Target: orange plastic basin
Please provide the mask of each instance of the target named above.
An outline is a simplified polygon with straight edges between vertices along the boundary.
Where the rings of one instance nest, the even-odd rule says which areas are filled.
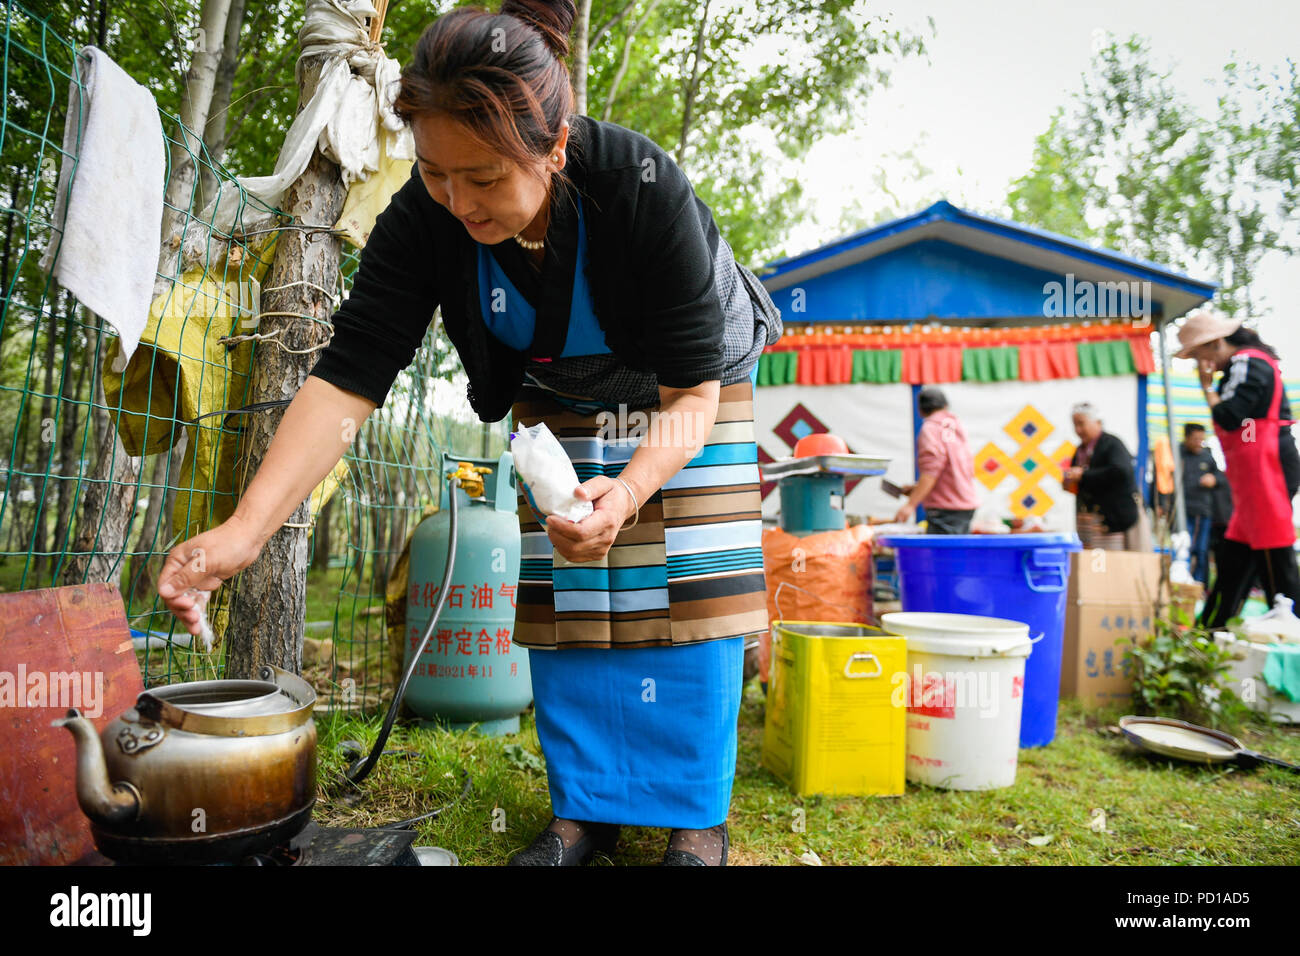
[[[824,455],[848,454],[849,450],[844,440],[837,436],[827,433],[813,433],[799,439],[794,448],[794,457],[812,457]]]

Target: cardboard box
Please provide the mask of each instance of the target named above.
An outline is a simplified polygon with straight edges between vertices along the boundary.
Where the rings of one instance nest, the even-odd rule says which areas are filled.
[[[1091,706],[1127,705],[1132,697],[1132,668],[1123,661],[1124,646],[1115,644],[1121,636],[1142,640],[1152,635],[1160,589],[1162,555],[1154,553],[1085,550],[1072,555],[1067,601],[1061,676],[1061,696],[1078,698]]]

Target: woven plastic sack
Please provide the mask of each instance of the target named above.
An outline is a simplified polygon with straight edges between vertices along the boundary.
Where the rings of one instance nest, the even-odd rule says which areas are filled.
[[[872,624],[872,530],[866,525],[856,525],[843,530],[822,532],[800,537],[777,528],[768,529],[762,534],[769,620],[816,620]],[[768,682],[771,654],[769,633],[760,638],[760,681]]]

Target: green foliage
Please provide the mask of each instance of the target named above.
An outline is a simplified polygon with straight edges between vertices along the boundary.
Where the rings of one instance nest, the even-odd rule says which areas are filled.
[[[1031,170],[1012,183],[1007,202],[1016,220],[1098,243],[1220,282],[1217,304],[1231,314],[1250,314],[1255,307],[1250,288],[1261,258],[1272,249],[1292,253],[1300,248],[1291,213],[1298,199],[1296,163],[1300,141],[1300,77],[1293,61],[1285,73],[1266,78],[1255,68],[1230,63],[1223,72],[1216,114],[1202,117],[1175,89],[1169,75],[1151,65],[1148,43],[1136,35],[1123,42],[1113,39],[1097,53],[1083,87],[1068,108],[1059,109],[1036,142]]]
[[[1138,713],[1172,717],[1203,725],[1232,728],[1239,725],[1249,710],[1235,693],[1227,674],[1232,653],[1217,644],[1209,631],[1189,625],[1183,610],[1170,608],[1171,620],[1155,619],[1155,633],[1146,642],[1136,642],[1129,638],[1121,638],[1116,643],[1125,646],[1124,660],[1134,674],[1134,701]]]
[[[507,762],[517,769],[528,772],[535,771],[539,772],[545,769],[543,761],[535,754],[517,743],[506,744],[503,749],[503,753]]]
[[[714,214],[739,262],[760,262],[779,254],[785,234],[805,210],[797,163],[820,138],[852,129],[872,91],[888,84],[890,63],[925,52],[922,37],[892,27],[887,16],[871,13],[867,0],[780,0],[762,5],[722,0],[592,0],[587,114],[645,133],[674,155]],[[241,29],[223,153],[209,157],[242,176],[270,173],[296,109],[295,65],[302,0],[248,0]],[[132,76],[151,90],[165,113],[177,114],[201,4],[198,0],[95,0],[81,7],[51,13],[53,27],[75,43],[99,43]],[[383,36],[386,52],[406,64],[423,29],[444,11],[465,5],[497,10],[497,2],[395,2],[389,5]],[[754,50],[769,54],[755,67]],[[694,55],[702,33],[699,61]]]
[[[793,170],[817,140],[852,129],[872,91],[887,85],[892,61],[925,52],[922,37],[892,28],[884,16],[872,15],[863,0],[782,0],[762,5],[682,0],[660,4],[632,43],[625,78],[613,89],[626,37],[616,35],[629,28],[639,13],[631,14],[592,51],[588,113],[645,133],[675,156],[710,209],[740,262],[762,261],[776,253],[789,226],[803,213],[803,185]],[[600,23],[609,11],[623,6],[620,0],[593,3],[592,24]],[[696,66],[693,51],[703,29],[702,61]],[[768,55],[754,66],[755,51]]]

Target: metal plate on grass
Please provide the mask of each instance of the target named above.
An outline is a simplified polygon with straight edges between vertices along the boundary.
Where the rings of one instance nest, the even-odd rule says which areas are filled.
[[[1228,762],[1234,759],[1243,748],[1240,741],[1226,733],[1170,719],[1150,717],[1125,717],[1120,722],[1120,727],[1127,738],[1141,748],[1174,758],[1209,764]]]

